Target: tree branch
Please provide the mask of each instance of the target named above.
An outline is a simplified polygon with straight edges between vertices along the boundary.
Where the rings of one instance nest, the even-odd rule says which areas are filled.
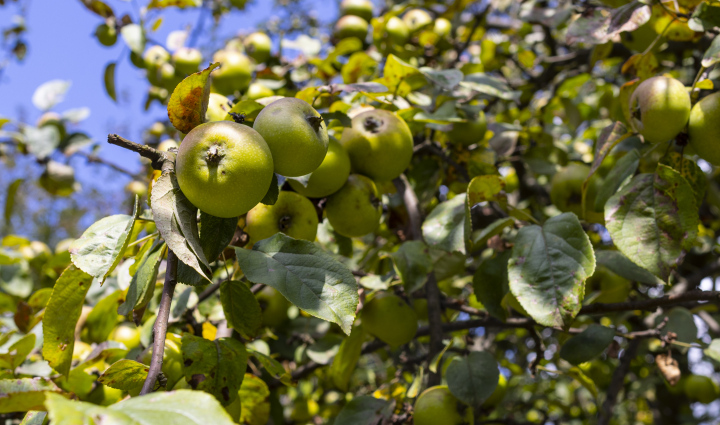
[[[162,367],[166,336],[171,304],[177,281],[177,273],[178,259],[172,250],[168,250],[167,263],[167,267],[163,289],[157,316],[153,329],[153,348],[151,361],[147,377],[143,385],[140,395],[144,395],[152,392],[156,381],[161,371]]]
[[[103,165],[108,167],[118,172],[126,175],[134,179],[138,179],[141,177],[135,174],[128,170],[116,164],[110,162],[96,155],[92,154],[82,151],[78,151],[73,154],[85,158],[89,162]]]
[[[712,301],[716,302],[720,301],[720,292],[714,291],[691,291],[689,292],[657,298],[645,300],[616,303],[601,303],[588,305],[582,308],[579,314],[600,314],[612,312],[632,311],[633,310],[654,311],[660,307],[666,307],[689,302],[708,301]]]
[[[167,153],[153,148],[149,146],[135,143],[116,134],[108,134],[108,143],[112,144],[137,153],[146,158],[151,159],[153,168],[158,170],[162,168],[162,163],[169,158]]]
[[[606,392],[607,396],[602,406],[598,421],[598,425],[609,425],[615,405],[617,401],[618,395],[624,386],[624,380],[630,369],[630,365],[632,360],[636,355],[640,343],[640,339],[632,339],[628,345],[618,366],[614,371],[611,382]]]

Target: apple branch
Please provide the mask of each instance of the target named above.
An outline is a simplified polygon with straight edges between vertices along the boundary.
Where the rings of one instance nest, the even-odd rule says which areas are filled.
[[[151,361],[147,377],[143,385],[140,395],[144,395],[150,393],[153,389],[162,367],[166,336],[171,304],[177,281],[177,273],[178,259],[172,250],[168,250],[166,271],[164,284],[157,316],[153,329],[153,348]]]
[[[146,158],[151,159],[153,168],[157,170],[161,169],[162,165],[164,161],[170,159],[165,152],[153,148],[149,146],[135,143],[116,134],[108,134],[108,143],[112,144],[137,153]]]
[[[614,371],[611,382],[606,392],[607,396],[602,406],[599,417],[598,425],[609,425],[618,396],[624,385],[625,378],[630,370],[630,365],[632,360],[636,355],[640,343],[640,339],[634,339],[629,342],[627,349],[626,348],[618,366]]]

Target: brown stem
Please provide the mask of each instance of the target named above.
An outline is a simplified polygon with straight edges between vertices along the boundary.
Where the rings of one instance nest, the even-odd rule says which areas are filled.
[[[142,176],[137,175],[126,169],[120,166],[110,162],[96,155],[92,154],[83,151],[79,151],[74,153],[76,155],[85,158],[88,162],[100,164],[108,167],[116,171],[126,175],[134,179],[138,179]]]
[[[146,145],[141,145],[126,139],[116,134],[108,134],[108,143],[124,148],[137,153],[144,157],[150,159],[152,162],[153,169],[161,169],[162,164],[167,157],[167,153],[158,150]]]
[[[581,309],[580,314],[599,314],[611,312],[619,312],[636,310],[653,311],[660,307],[671,306],[688,302],[705,301],[720,301],[720,292],[714,291],[692,291],[653,299],[615,303],[605,303],[591,304],[586,306]]]
[[[143,385],[140,395],[144,395],[152,392],[156,381],[161,371],[162,367],[166,336],[171,304],[177,281],[177,273],[178,259],[172,250],[168,250],[166,275],[157,316],[153,329],[154,338],[153,343],[152,357],[147,377]]]
[[[618,396],[624,385],[625,378],[629,371],[631,362],[636,355],[640,343],[640,339],[632,339],[629,343],[618,366],[614,371],[611,382],[606,392],[607,396],[602,406],[599,417],[598,425],[609,425],[612,415]]]

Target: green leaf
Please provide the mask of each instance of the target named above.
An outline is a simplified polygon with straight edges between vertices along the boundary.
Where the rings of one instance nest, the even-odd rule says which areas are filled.
[[[592,9],[587,13],[582,15],[569,24],[566,36],[568,44],[584,43],[587,44],[603,44],[615,37],[620,33],[626,31],[632,32],[647,22],[651,16],[651,8],[639,1],[632,1],[618,8],[610,10],[607,14],[603,8]]]
[[[7,369],[14,370],[23,363],[35,346],[36,338],[36,334],[27,334],[15,342],[7,349],[7,353],[0,354],[0,369]]]
[[[199,391],[180,390],[169,392],[159,392],[129,399],[108,407],[104,407],[85,402],[71,401],[54,394],[49,394],[45,403],[53,425],[71,425],[96,423],[96,418],[102,418],[103,423],[118,425],[148,425],[161,424],[184,425],[234,425],[232,419],[217,401],[211,396]]]
[[[93,308],[87,318],[83,327],[84,331],[83,336],[86,341],[92,343],[100,343],[106,340],[116,325],[123,317],[117,314],[118,305],[124,301],[125,296],[123,290],[117,290],[100,300]]]
[[[104,218],[96,222],[87,229],[80,238],[72,242],[69,249],[73,263],[80,269],[99,280],[101,284],[119,263],[126,248],[130,241],[129,237],[134,224],[138,205],[137,196],[133,215],[115,215]]]
[[[665,284],[664,282],[646,270],[640,267],[631,261],[621,253],[617,251],[605,250],[595,252],[597,263],[603,265],[616,274],[629,280],[653,286]]]
[[[84,398],[92,391],[94,384],[96,380],[96,376],[88,373],[82,368],[78,368],[76,367],[69,372],[68,376],[63,376],[55,380],[56,384],[65,391],[69,393],[73,393],[79,397]]]
[[[594,211],[604,211],[604,207],[610,197],[612,197],[629,179],[635,172],[639,166],[640,154],[635,148],[621,158],[617,162],[607,176],[600,187],[596,196],[594,207]]]
[[[140,265],[133,277],[129,286],[123,303],[116,308],[119,315],[126,316],[134,310],[146,306],[150,301],[154,293],[160,264],[162,260],[165,249],[165,244],[161,239],[157,239],[151,244],[147,243],[150,247],[140,259],[136,260]]]
[[[515,225],[515,220],[511,217],[498,219],[493,222],[479,231],[474,232],[472,242],[474,247],[478,248],[483,247],[487,244],[488,240],[494,236],[501,234],[505,228]]]
[[[239,264],[248,279],[254,283],[263,283],[276,289],[292,303],[313,316],[338,324],[349,335],[358,303],[357,284],[354,277],[348,268],[311,242],[293,239],[280,232],[272,237],[256,243],[251,250],[236,248],[236,256]]]
[[[485,259],[478,268],[473,277],[473,285],[474,293],[478,299],[492,316],[504,321],[507,317],[507,310],[501,306],[502,300],[509,291],[508,276],[508,263],[511,254],[510,250],[505,252],[499,253],[494,257]]]
[[[265,205],[274,205],[277,201],[279,194],[280,190],[280,186],[278,182],[277,174],[273,174],[271,183],[266,194],[265,194],[263,198],[260,202]]]
[[[106,92],[113,101],[117,102],[115,81],[115,77],[116,63],[112,62],[105,67],[104,74],[104,84]]]
[[[25,416],[20,424],[21,425],[43,425],[47,416],[47,412],[43,411],[29,411]]]
[[[391,418],[393,411],[394,403],[390,401],[382,399],[378,399],[368,395],[364,395],[355,397],[342,408],[335,419],[334,423],[338,425],[375,425]]]
[[[508,84],[503,80],[499,78],[483,73],[473,73],[465,76],[465,80],[459,83],[460,86],[471,90],[481,94],[505,100],[515,100],[519,99],[521,92],[512,90]]]
[[[427,79],[435,85],[444,90],[448,90],[449,91],[455,89],[463,79],[464,75],[459,69],[447,69],[437,70],[427,67],[421,67],[419,70]]]
[[[505,187],[505,183],[499,175],[482,175],[473,178],[469,184],[467,190],[468,203],[470,207],[482,202],[493,201],[501,200],[499,196]]]
[[[92,276],[72,265],[63,272],[54,285],[52,295],[46,307],[43,319],[43,344],[42,353],[45,360],[57,371],[64,376],[69,374],[75,340],[74,333],[76,325],[81,313],[85,297],[92,283]]]
[[[689,28],[697,32],[703,32],[711,30],[715,27],[720,26],[720,7],[711,5],[707,2],[701,2],[695,9],[688,22]]]
[[[81,0],[81,1],[87,9],[101,17],[106,18],[114,16],[112,8],[105,3],[99,0]]]
[[[583,332],[568,339],[563,345],[559,353],[560,357],[572,364],[577,365],[589,361],[598,356],[605,350],[612,341],[615,335],[615,330],[607,327],[595,324],[591,324]]]
[[[698,330],[693,318],[693,314],[688,309],[681,307],[675,307],[667,315],[668,321],[662,332],[663,336],[671,332],[677,334],[677,342],[688,343],[696,342]],[[657,318],[658,322],[661,318]],[[687,351],[686,347],[683,351]]]
[[[282,364],[273,358],[263,353],[248,347],[247,350],[249,354],[256,358],[269,374],[275,378],[281,380],[284,384],[288,384],[291,380],[290,376],[286,371]]]
[[[707,348],[703,351],[705,355],[709,357],[717,362],[720,362],[720,339],[713,339]]]
[[[147,5],[148,9],[160,9],[169,7],[173,6],[182,9],[192,7],[200,7],[202,4],[202,0],[152,0],[148,6]]]
[[[215,262],[231,241],[235,233],[237,226],[237,218],[222,218],[216,217],[201,211],[200,214],[199,243],[206,258],[209,262]],[[178,282],[188,285],[194,286],[198,286],[206,283],[203,277],[197,273],[194,269],[183,263],[178,264]]]
[[[248,339],[257,336],[262,326],[262,312],[258,300],[245,283],[238,281],[226,281],[220,285],[220,298],[224,313],[229,327],[235,329]]]
[[[677,267],[693,244],[697,234],[698,222],[698,210],[693,190],[685,178],[668,166],[659,164],[655,174],[641,174],[637,176],[619,192],[609,199],[605,207],[606,226],[615,244],[622,253],[634,262],[665,281],[669,278],[672,269]]]
[[[149,371],[149,367],[136,361],[127,359],[123,359],[114,363],[107,369],[103,373],[97,380],[100,383],[109,387],[126,391],[132,390],[142,386],[147,377]]]
[[[32,102],[34,106],[43,111],[49,110],[54,106],[64,100],[65,95],[69,89],[72,83],[71,81],[57,80],[52,80],[40,85],[35,91],[32,97]]]
[[[192,388],[201,390],[211,394],[224,405],[232,403],[238,395],[247,366],[247,353],[243,344],[231,338],[222,338],[212,341],[186,333],[182,338],[182,352],[184,363],[184,370],[185,378]]]
[[[524,227],[518,232],[508,266],[510,291],[533,319],[546,326],[568,327],[579,311],[584,297],[584,281],[595,272],[595,259],[592,246],[577,217],[572,213],[563,213],[546,221],[542,227],[534,225]]]
[[[208,263],[199,241],[199,233],[197,223],[197,208],[190,203],[180,189],[174,172],[164,172],[153,186],[151,196],[152,211],[156,226],[160,234],[172,251],[177,255],[179,260],[192,268],[201,276],[208,281],[210,281],[202,266],[209,270]]]
[[[469,353],[467,357],[454,359],[447,368],[446,375],[448,387],[452,394],[460,400],[467,404],[478,409],[486,399],[490,397],[497,386],[499,379],[499,370],[494,356],[488,352],[484,351],[474,351]]]
[[[29,153],[41,160],[48,158],[59,146],[61,142],[60,130],[54,125],[47,125],[39,128],[29,126],[24,129],[24,143]]]
[[[270,414],[270,403],[269,401],[270,391],[266,383],[260,378],[252,374],[245,374],[241,387],[239,391],[239,396],[242,408],[241,407],[240,423],[250,425],[267,425]]]
[[[357,366],[360,357],[365,334],[362,327],[358,325],[353,328],[349,336],[341,343],[339,351],[334,357],[328,372],[332,383],[339,389],[343,391],[348,391],[348,387],[350,379]]]
[[[217,63],[213,63],[205,69],[201,71],[190,75],[176,86],[168,102],[168,117],[175,128],[182,133],[187,133],[198,125],[204,123],[209,100],[210,86],[210,73],[221,64]]]
[[[420,88],[426,84],[426,79],[417,68],[406,62],[391,53],[386,60],[383,72],[383,77],[376,81],[388,88],[388,91],[395,93],[400,96],[404,96],[411,92]]]
[[[260,112],[265,106],[259,103],[254,100],[243,100],[234,104],[226,116],[224,120],[234,121],[233,117],[229,114],[233,113],[245,115],[245,122],[248,123],[248,122],[252,123]]]
[[[43,404],[47,394],[52,393],[63,394],[62,390],[55,385],[51,380],[42,378],[21,378],[17,379],[0,379],[0,413],[23,412],[34,410],[44,410]],[[63,396],[58,395],[58,398],[63,398]]]
[[[661,160],[661,163],[669,166],[682,175],[690,185],[695,195],[696,203],[697,205],[701,205],[703,201],[708,184],[708,180],[705,174],[695,161],[686,158],[678,152],[671,152]]]
[[[5,203],[4,212],[4,220],[6,228],[9,228],[14,207],[15,203],[15,197],[20,186],[24,181],[24,179],[16,179],[7,187]]]
[[[405,292],[410,293],[422,287],[425,283],[429,274],[433,269],[433,264],[429,249],[426,244],[421,241],[406,241],[401,244],[397,251],[390,254],[396,269],[405,287]]]
[[[456,196],[450,200],[441,203],[434,208],[425,220],[422,226],[422,230],[424,238],[429,246],[450,252],[457,251],[465,254],[467,251],[467,246],[469,235],[466,228],[468,225],[466,199],[465,193]]]
[[[142,56],[145,49],[146,39],[144,31],[141,25],[135,24],[124,25],[121,29],[121,35],[123,39],[132,52],[138,55]]]

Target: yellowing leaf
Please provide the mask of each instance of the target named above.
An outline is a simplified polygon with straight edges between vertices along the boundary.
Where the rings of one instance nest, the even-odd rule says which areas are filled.
[[[174,90],[168,103],[168,117],[175,128],[182,133],[187,133],[195,127],[205,121],[205,116],[208,105],[210,86],[210,74],[215,68],[219,67],[220,63],[213,63],[209,67],[202,71],[190,75],[183,80]]]

